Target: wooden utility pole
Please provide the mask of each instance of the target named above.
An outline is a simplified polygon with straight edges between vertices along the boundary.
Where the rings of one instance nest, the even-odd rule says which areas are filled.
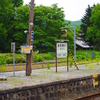
[[[30,11],[29,25],[28,35],[27,40],[27,45],[30,46],[31,46],[31,34],[33,30],[33,23],[34,9],[34,0],[31,0]],[[26,76],[30,76],[31,74],[31,67],[32,59],[32,55],[33,47],[30,54],[27,54],[27,58],[26,69]]]

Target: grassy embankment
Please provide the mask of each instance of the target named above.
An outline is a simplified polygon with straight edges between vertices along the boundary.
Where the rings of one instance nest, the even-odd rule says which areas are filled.
[[[55,66],[55,63],[52,63],[51,65],[50,61],[55,61],[55,53],[42,53],[38,54],[35,54],[33,55],[34,59],[33,57],[33,62],[32,69],[37,68],[46,68],[50,69],[48,68]],[[84,50],[86,51],[81,50],[79,51],[77,51],[76,54],[76,60],[77,62],[75,63],[80,64],[84,64],[96,62],[98,65],[98,63],[100,60],[100,52],[98,51]],[[13,54],[11,53],[1,53],[0,56],[0,70],[1,72],[6,71],[12,71],[13,69],[13,64],[12,66],[13,62]],[[15,54],[15,63],[19,65],[15,65],[15,70],[25,70],[26,66],[25,64],[23,65],[22,63],[26,63],[26,55],[24,54]],[[60,58],[62,59],[57,59],[59,63],[58,62],[58,66],[66,66],[66,64],[67,58]],[[70,54],[69,55],[69,66],[71,67],[73,64]],[[38,63],[37,65],[37,62],[44,62],[42,63]]]

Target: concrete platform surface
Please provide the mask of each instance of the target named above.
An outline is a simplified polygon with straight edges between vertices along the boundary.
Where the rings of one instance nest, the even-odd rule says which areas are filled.
[[[58,67],[58,70],[56,74],[56,67],[55,67],[48,69],[47,68],[41,69],[33,69],[31,75],[32,76],[25,76],[25,70],[23,71],[16,71],[15,73],[15,77],[13,77],[13,72],[10,72],[0,73],[1,78],[2,77],[6,77],[7,81],[0,81],[0,89],[5,89],[11,87],[19,86],[29,84],[38,84],[42,82],[48,82],[61,80],[65,79],[64,80],[81,77],[89,76],[95,74],[100,74],[100,64],[95,63],[91,63],[91,64],[78,65],[79,69],[80,70],[75,69],[77,68],[73,66],[70,68],[69,67],[69,71],[67,71],[67,67],[66,66]]]

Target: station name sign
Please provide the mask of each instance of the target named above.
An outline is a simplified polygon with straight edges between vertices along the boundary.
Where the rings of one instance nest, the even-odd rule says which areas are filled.
[[[67,57],[67,51],[68,53],[67,48],[67,43],[57,43],[57,58],[62,58]]]

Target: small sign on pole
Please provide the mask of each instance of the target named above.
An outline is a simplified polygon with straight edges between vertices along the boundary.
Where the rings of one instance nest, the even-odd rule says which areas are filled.
[[[15,52],[15,43],[13,41],[11,44],[11,52]]]
[[[25,46],[21,46],[21,53],[30,54],[32,49],[32,46],[27,46],[29,45]]]

